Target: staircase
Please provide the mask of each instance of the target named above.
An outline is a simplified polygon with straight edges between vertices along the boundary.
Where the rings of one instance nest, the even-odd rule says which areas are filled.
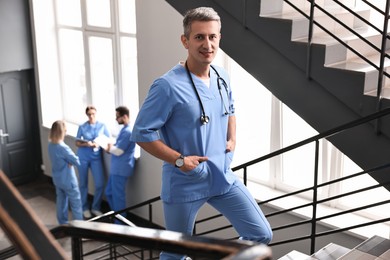
[[[309,28],[310,2],[306,0],[177,0],[167,0],[179,13],[184,13],[187,9],[199,6],[211,6],[220,14],[222,21],[222,35],[221,48],[231,57],[267,88],[280,100],[289,107],[320,133],[375,112],[380,108],[389,107],[389,85],[388,72],[389,61],[386,55],[383,65],[379,63],[380,54],[376,49],[382,47],[382,37],[376,30],[369,27],[359,18],[352,15],[350,11],[356,12],[362,19],[370,20],[374,11],[361,1],[315,0],[313,36],[308,50]],[[390,145],[390,121],[385,119],[378,124],[379,128],[374,124],[367,125],[329,139],[334,145],[363,169],[367,169],[387,162]],[[359,38],[324,14],[327,12],[358,32],[363,39]],[[380,106],[376,94],[379,75],[383,75]],[[379,183],[385,182],[390,176],[385,172],[374,177]],[[329,33],[337,36],[344,44],[330,37]],[[382,66],[384,74],[379,74],[377,69]],[[358,56],[350,47],[361,53],[362,57]]]
[[[297,251],[293,251],[278,259],[280,260],[288,260],[292,259],[297,260],[337,260],[335,259],[344,260],[370,259],[383,260],[390,259],[390,240],[377,236],[375,236],[369,239],[368,239],[357,246],[351,250],[342,246],[335,244],[331,243],[310,256],[303,253]]]

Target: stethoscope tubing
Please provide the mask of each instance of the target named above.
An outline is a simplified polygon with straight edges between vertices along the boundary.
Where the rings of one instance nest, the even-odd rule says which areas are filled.
[[[188,67],[187,62],[185,62],[185,66],[188,76],[189,77],[195,92],[200,103],[201,108],[202,112],[200,119],[200,120],[203,125],[209,123],[210,119],[209,116],[206,115],[202,100],[201,99],[199,94],[194,83],[193,79]],[[214,70],[217,75],[217,82],[219,93],[224,107],[225,113],[223,114],[227,115],[229,114],[228,109],[225,104],[222,94],[220,83],[220,80],[222,80],[228,98],[228,90],[226,82],[219,74],[217,70],[211,65],[209,66]]]

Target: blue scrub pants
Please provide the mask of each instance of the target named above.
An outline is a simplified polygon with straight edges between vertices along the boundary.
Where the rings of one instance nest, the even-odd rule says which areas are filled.
[[[101,160],[92,160],[90,161],[80,160],[80,166],[78,166],[79,176],[79,186],[81,195],[82,205],[83,211],[89,210],[88,197],[88,171],[90,167],[93,178],[95,188],[92,205],[91,209],[100,211],[101,207],[102,198],[104,190],[104,181],[105,181],[103,169],[103,165]]]
[[[197,214],[200,208],[207,202],[226,217],[230,222],[238,233],[241,239],[253,241],[268,244],[272,238],[272,230],[267,220],[245,185],[240,181],[236,181],[233,185],[229,192],[219,196],[211,197],[195,201],[180,203],[164,203],[164,212],[166,229],[172,231],[181,232],[188,235],[192,235],[194,225]],[[159,259],[185,259],[185,256],[181,255],[162,252]]]
[[[71,187],[64,189],[56,186],[56,205],[57,219],[60,224],[64,224],[68,223],[68,202],[70,202],[70,207],[72,212],[72,216],[73,220],[83,220],[81,201],[79,187],[71,185]]]
[[[118,211],[123,209],[126,208],[126,187],[128,176],[110,175],[109,178],[106,188],[106,190],[105,194],[110,207],[112,211]],[[117,221],[114,222],[118,224],[123,222]],[[124,213],[121,215],[125,215]]]

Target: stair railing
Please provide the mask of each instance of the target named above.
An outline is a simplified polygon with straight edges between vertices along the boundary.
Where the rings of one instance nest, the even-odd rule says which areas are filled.
[[[384,186],[390,184],[390,181],[382,183],[324,199],[317,199],[317,192],[319,188],[341,182],[367,174],[373,175],[383,173],[383,170],[390,168],[390,163],[388,163],[341,178],[318,184],[319,140],[328,138],[340,134],[353,128],[390,115],[390,108],[386,108],[372,114],[344,124],[314,136],[263,156],[232,168],[234,172],[241,171],[244,184],[247,185],[248,179],[248,168],[252,166],[306,145],[315,142],[315,166],[313,176],[313,186],[276,197],[257,203],[260,205],[270,205],[275,201],[295,196],[308,191],[313,191],[312,201],[308,203],[286,209],[284,209],[267,214],[266,217],[269,218],[307,207],[313,207],[311,219],[305,220],[272,228],[273,232],[301,225],[311,224],[311,231],[309,235],[273,242],[269,246],[275,246],[303,240],[310,239],[310,251],[314,254],[316,243],[316,239],[319,237],[351,230],[358,228],[385,222],[390,220],[390,217],[350,226],[321,232],[316,231],[317,225],[323,221],[330,218],[355,212],[361,210],[378,206],[390,203],[390,200],[385,200],[367,205],[320,217],[317,216],[317,209],[318,205],[336,199]],[[194,235],[199,236],[208,235],[220,231],[233,228],[229,225],[207,230],[203,232],[197,232],[197,226],[224,216],[221,214],[217,214],[205,218],[199,219],[195,222]],[[127,208],[120,212],[126,212],[147,206],[149,207],[149,221],[153,221],[153,204],[161,201],[159,196],[149,200]],[[237,237],[233,237],[229,239],[237,239]]]
[[[196,237],[177,232],[138,227],[88,221],[73,220],[68,224],[60,225],[49,231],[43,224],[31,207],[12,184],[4,173],[0,169],[0,226],[14,245],[4,250],[0,250],[0,259],[5,259],[19,254],[25,259],[35,260],[42,259],[70,259],[69,256],[55,239],[71,237],[72,243],[72,259],[83,259],[86,255],[83,251],[83,239],[108,242],[108,247],[99,248],[86,254],[89,256],[96,252],[109,252],[108,259],[117,259],[118,254],[110,250],[116,245],[126,245],[141,249],[129,250],[119,256],[133,255],[141,252],[141,259],[155,259],[151,254],[148,258],[144,258],[143,249],[167,251],[181,254],[185,254],[206,259],[217,259],[232,260],[247,259],[270,260],[272,256],[272,252],[268,246],[249,241],[228,241],[214,238]],[[101,256],[93,259],[105,259]],[[122,219],[121,215],[117,214],[117,218]],[[125,223],[129,222],[124,219]]]
[[[58,238],[72,237],[72,255],[73,259],[83,259],[81,240],[85,238],[100,241],[108,242],[112,244],[129,245],[137,248],[161,251],[166,251],[198,257],[202,259],[217,259],[232,260],[247,259],[270,260],[272,256],[270,248],[265,245],[249,241],[228,241],[219,239],[203,237],[196,237],[187,235],[177,232],[147,228],[133,227],[128,227],[121,225],[105,223],[100,223],[75,220],[66,225],[59,226],[51,231]],[[108,259],[116,259],[116,255],[114,254]],[[150,256],[146,256],[146,259],[155,259]]]
[[[386,200],[330,215],[321,217],[317,217],[317,205],[339,198],[369,190],[388,185],[390,184],[390,179],[389,181],[361,189],[351,192],[320,200],[317,197],[317,192],[319,188],[360,176],[369,173],[372,175],[379,173],[383,173],[382,170],[390,168],[390,163],[389,163],[348,176],[319,184],[318,183],[319,147],[319,140],[336,135],[355,127],[383,117],[390,114],[390,108],[386,108],[378,112],[342,125],[314,136],[251,161],[232,168],[233,172],[242,171],[244,184],[247,184],[247,173],[249,167],[303,146],[310,143],[315,143],[315,167],[313,175],[313,186],[260,202],[259,205],[269,205],[274,201],[298,195],[305,192],[313,191],[312,201],[309,203],[290,208],[277,211],[266,215],[267,218],[286,213],[307,207],[312,207],[312,215],[311,219],[306,220],[295,223],[271,228],[274,232],[280,230],[289,228],[300,225],[311,224],[311,233],[308,235],[271,243],[270,246],[280,245],[307,239],[310,239],[311,243],[310,250],[312,255],[315,252],[316,238],[322,236],[354,229],[357,228],[385,222],[390,220],[390,217],[365,223],[318,233],[316,230],[317,225],[320,221],[337,216],[350,213],[364,209],[370,208],[389,203],[390,200]],[[206,235],[233,227],[230,225],[225,226],[199,233],[196,235]],[[197,225],[223,216],[220,214],[197,220],[195,224],[195,232]]]
[[[386,52],[387,46],[387,40],[390,39],[390,35],[387,33],[388,29],[389,14],[390,4],[390,0],[386,1],[385,11],[381,10],[367,0],[360,0],[369,6],[375,11],[382,15],[383,15],[383,26],[380,30],[372,23],[338,0],[332,0],[342,8],[352,14],[361,21],[382,35],[381,47],[379,48],[361,35],[323,7],[317,4],[315,0],[306,0],[311,3],[309,15],[307,14],[297,6],[289,0],[284,0],[285,2],[302,15],[307,18],[309,22],[308,31],[307,55],[306,74],[309,79],[311,78],[311,54],[313,31],[314,25],[320,28],[329,35],[356,55],[378,71],[377,90],[377,111],[381,110],[382,92],[384,81],[384,77],[390,78],[390,74],[384,70],[385,59],[390,58],[389,54]],[[327,29],[326,26],[320,23],[316,19],[316,10],[317,10],[329,17],[361,40],[361,41],[369,46],[380,54],[380,59],[378,65],[370,60],[359,52],[359,51],[349,45],[334,33]]]

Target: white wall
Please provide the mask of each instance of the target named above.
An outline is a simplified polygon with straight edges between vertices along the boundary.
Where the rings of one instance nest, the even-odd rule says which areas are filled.
[[[23,0],[2,0],[0,3],[0,70],[1,73],[12,71],[18,71],[33,68],[33,60],[31,50],[31,39],[28,17],[28,10]]]

